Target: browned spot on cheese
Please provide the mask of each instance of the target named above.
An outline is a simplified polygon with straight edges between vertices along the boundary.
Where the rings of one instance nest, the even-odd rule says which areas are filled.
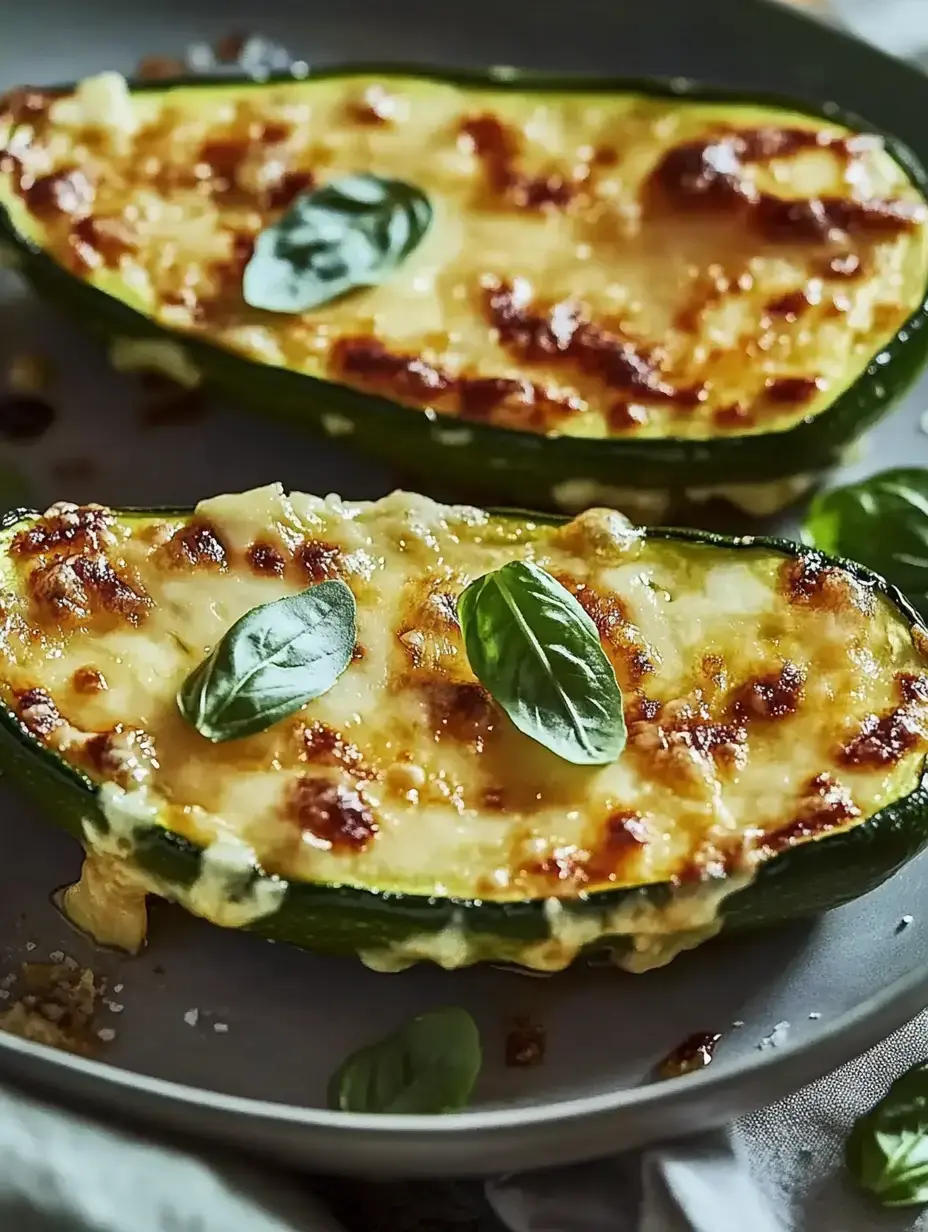
[[[532,175],[519,168],[518,161],[522,148],[521,135],[511,126],[505,124],[496,116],[487,113],[464,118],[459,129],[460,135],[483,162],[486,182],[492,194],[513,207],[531,210],[549,206],[562,209],[576,196],[588,171],[582,168],[579,178],[570,177],[555,169]]]
[[[12,124],[33,124],[43,118],[57,98],[62,96],[65,90],[25,86],[12,89],[0,97],[0,120],[12,122]]]
[[[138,240],[124,221],[117,217],[89,215],[78,220],[71,228],[69,239],[74,255],[75,262],[79,267],[90,270],[102,267],[111,268],[118,267],[121,257],[138,249]]]
[[[860,725],[856,734],[838,750],[838,759],[841,764],[850,767],[869,768],[896,764],[908,753],[926,741],[918,722],[906,707],[896,708],[881,716],[873,714],[866,717]]]
[[[824,277],[849,280],[860,276],[864,273],[863,260],[859,254],[852,252],[844,252],[830,257],[822,264],[821,273]]]
[[[504,788],[499,786],[492,786],[484,789],[481,794],[481,804],[484,809],[491,811],[498,811],[502,812],[506,810],[506,793]]]
[[[108,684],[103,674],[98,668],[89,665],[78,668],[73,674],[71,683],[75,691],[82,694],[95,694],[107,690]]]
[[[907,703],[923,703],[928,702],[928,675],[905,672],[899,672],[896,678],[902,700]]]
[[[870,589],[840,568],[826,564],[819,556],[805,553],[795,559],[788,559],[784,562],[781,575],[785,594],[792,604],[836,612],[853,609],[867,613],[873,608],[873,597]]]
[[[261,542],[255,542],[246,551],[246,560],[252,571],[259,575],[274,576],[282,576],[285,568],[285,560],[283,555],[277,548],[270,544]]]
[[[770,301],[766,307],[768,313],[774,316],[783,317],[789,322],[795,322],[806,310],[810,305],[810,301],[805,290],[801,287],[781,295]]]
[[[657,1067],[657,1073],[660,1080],[668,1080],[699,1071],[707,1067],[712,1061],[715,1047],[722,1038],[721,1033],[709,1032],[698,1032],[689,1036],[661,1061]]]
[[[791,243],[802,242],[824,243],[838,234],[891,237],[912,229],[925,220],[925,207],[919,203],[888,200],[860,200],[830,197],[799,201],[786,200],[762,194],[757,204],[757,224],[762,235],[768,240]]]
[[[346,106],[346,113],[349,120],[360,125],[379,126],[389,126],[396,120],[397,99],[379,83],[373,83],[362,92],[360,97],[349,99]]]
[[[714,718],[703,700],[689,701],[682,699],[666,703],[662,708],[659,721],[631,721],[628,733],[628,746],[631,751],[651,762],[659,776],[692,775],[691,750],[725,768],[741,765],[746,752],[748,735],[746,727],[740,723],[722,722]]]
[[[369,777],[373,773],[363,767],[363,756],[359,748],[350,741],[345,739],[341,733],[319,720],[313,720],[300,728],[298,733],[301,746],[300,759],[315,765],[336,766],[358,775]]]
[[[565,417],[582,409],[582,401],[574,395],[554,395],[541,386],[522,378],[492,378],[460,377],[453,384],[458,397],[458,412],[461,418],[477,421],[485,420],[500,426],[543,431],[555,425]]]
[[[197,518],[177,530],[162,550],[164,557],[178,568],[198,568],[210,570],[225,570],[228,563],[226,550],[215,527],[204,519]]]
[[[556,579],[575,597],[592,620],[616,670],[619,682],[624,687],[631,687],[656,669],[639,629],[629,621],[623,599],[614,592],[601,592],[586,583],[579,583],[569,575],[559,574]]]
[[[286,170],[281,178],[269,188],[268,201],[269,207],[273,209],[284,209],[290,205],[299,194],[312,190],[316,183],[316,177],[312,171],[304,170]]]
[[[55,702],[49,693],[44,688],[36,687],[19,692],[15,696],[15,708],[17,716],[29,732],[41,739],[46,738],[64,722]]]
[[[501,343],[526,362],[550,362],[558,360],[585,375],[600,380],[607,388],[628,393],[643,401],[672,401],[695,406],[705,395],[701,387],[673,387],[643,349],[617,333],[592,322],[578,303],[563,301],[540,307],[533,306],[531,287],[522,278],[511,281],[488,280],[484,299],[488,320],[498,332]]]
[[[254,252],[255,238],[254,234],[243,231],[232,234],[230,238],[230,254],[228,260],[211,263],[211,273],[218,289],[218,299],[208,302],[202,299],[198,301],[199,308],[193,314],[204,319],[209,315],[210,306],[214,308],[224,294],[240,295],[242,278],[246,267]]]
[[[625,867],[648,844],[647,829],[640,815],[632,810],[615,810],[606,817],[600,830],[585,847],[570,845],[554,848],[544,859],[531,861],[522,868],[521,874],[536,891],[548,884],[558,896],[583,892],[585,887],[615,882],[622,879]]]
[[[713,412],[713,422],[720,427],[731,428],[742,428],[755,422],[757,417],[753,408],[747,407],[740,402],[735,402],[726,406],[720,407]]]
[[[103,553],[53,559],[33,570],[28,579],[28,588],[39,611],[48,614],[57,622],[78,623],[101,613],[119,617],[132,624],[139,624],[153,603],[138,580],[121,575]]]
[[[820,379],[816,377],[769,377],[765,382],[765,395],[768,401],[777,405],[793,405],[812,400],[824,386]]]
[[[78,759],[96,778],[115,782],[127,788],[132,785],[132,764],[141,761],[155,764],[155,743],[150,734],[140,729],[126,729],[119,723],[112,730],[97,732],[81,745]]]
[[[358,851],[366,848],[378,831],[378,824],[370,808],[358,791],[315,776],[303,775],[293,784],[289,792],[285,807],[286,816],[295,822],[303,833],[311,835],[322,845],[334,851]]]
[[[452,378],[440,368],[414,356],[391,353],[381,341],[372,337],[347,337],[338,340],[332,350],[331,359],[336,371],[359,378],[372,387],[379,387],[399,398],[407,398],[417,401],[427,400],[445,391],[450,387]]]
[[[431,731],[437,741],[446,735],[457,743],[469,745],[479,751],[483,749],[486,739],[495,728],[496,716],[494,704],[485,689],[477,683],[430,683],[424,686]]]
[[[661,713],[662,703],[655,699],[649,698],[643,694],[639,693],[628,704],[626,718],[629,723],[634,722],[644,723],[652,721]]]
[[[647,843],[647,830],[640,815],[634,811],[620,810],[613,812],[607,817],[603,827],[602,843],[609,853],[617,855],[638,849]]]
[[[53,552],[63,548],[79,550],[99,550],[108,528],[114,520],[113,514],[102,506],[94,504],[79,506],[66,502],[60,502],[52,507],[30,527],[18,532],[11,543],[10,552],[15,556],[29,557]]]
[[[847,788],[825,773],[816,776],[809,782],[798,815],[789,822],[770,831],[764,835],[761,847],[765,854],[775,854],[785,849],[833,830],[861,815]]]
[[[245,139],[232,137],[210,139],[203,143],[198,154],[198,161],[208,169],[208,173],[218,191],[227,190],[235,185],[237,171],[249,153],[249,142]]]
[[[505,426],[543,430],[582,407],[580,400],[573,396],[552,395],[541,386],[521,378],[457,376],[439,365],[428,362],[415,355],[390,352],[382,342],[373,337],[346,337],[337,341],[332,350],[332,362],[336,372],[349,376],[371,389],[401,401],[456,411],[462,418]]]
[[[621,878],[623,869],[648,843],[647,828],[639,813],[631,810],[615,810],[606,817],[600,832],[592,843],[585,864],[586,880],[591,883],[613,882]]]
[[[855,151],[855,138],[832,137],[812,130],[767,127],[763,129],[723,132],[700,140],[681,143],[665,153],[652,174],[647,195],[652,206],[666,204],[679,211],[698,209],[729,213],[741,217],[768,241],[788,243],[823,243],[842,234],[872,236],[894,235],[910,230],[925,219],[924,205],[897,200],[842,198],[826,196],[803,199],[785,199],[761,191],[745,173],[745,164],[786,158],[807,147],[825,148],[847,162]]]
[[[646,406],[623,400],[618,400],[611,405],[608,412],[608,420],[610,428],[618,432],[636,430],[649,422],[650,415]]]
[[[589,881],[587,866],[590,854],[587,850],[571,845],[554,848],[545,859],[528,861],[519,872],[519,877],[533,887],[531,892],[535,897],[542,893],[557,897],[573,896],[581,892]]]
[[[338,546],[321,540],[307,539],[296,548],[294,560],[302,576],[307,580],[314,583],[337,577],[341,571],[342,553]]]
[[[743,722],[753,719],[781,719],[796,712],[802,700],[805,678],[805,671],[794,663],[785,662],[779,670],[745,682],[737,691],[732,701],[731,710],[736,719]]]
[[[23,194],[30,209],[36,216],[46,218],[62,215],[77,219],[83,218],[90,213],[95,193],[94,187],[84,171],[76,167],[70,167],[53,172],[35,179],[30,186],[23,188]]]

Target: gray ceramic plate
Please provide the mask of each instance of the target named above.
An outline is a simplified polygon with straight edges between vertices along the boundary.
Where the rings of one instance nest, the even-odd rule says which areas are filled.
[[[928,896],[928,858],[917,861],[875,894],[820,921],[747,940],[712,945],[645,977],[590,970],[541,981],[484,969],[455,974],[423,969],[388,977],[215,929],[169,908],[154,913],[150,948],[136,961],[90,952],[49,904],[50,890],[75,876],[79,856],[74,844],[5,795],[0,800],[0,926],[9,966],[60,949],[109,973],[116,992],[104,1027],[117,1033],[103,1063],[82,1062],[0,1035],[0,1071],[126,1116],[235,1142],[321,1169],[394,1174],[483,1172],[571,1160],[716,1123],[811,1079],[869,1045],[920,1009],[928,998],[928,922],[918,912]],[[540,0],[342,1],[339,5],[161,0],[151,6],[30,0],[17,25],[6,22],[0,61],[3,83],[62,80],[108,66],[129,71],[142,53],[167,52],[253,24],[310,61],[414,59],[453,64],[507,63],[608,72],[684,74],[841,102],[924,148],[928,79],[824,28],[754,0],[633,0],[547,5]],[[56,353],[58,422],[41,443],[16,450],[42,501],[60,497],[130,504],[191,503],[201,495],[279,480],[292,487],[372,497],[391,487],[393,477],[338,450],[223,407],[194,424],[146,428],[139,417],[139,387],[108,372],[96,347],[9,284],[2,305],[2,347]],[[345,1053],[422,1009],[450,1002],[468,1006],[484,1031],[487,1062],[472,1111],[439,1119],[345,1116],[323,1111],[326,1079]],[[857,473],[896,462],[928,461],[928,439],[918,427],[928,383],[876,433]],[[714,1064],[700,1075],[662,1086],[649,1081],[650,1066],[696,1029],[725,1032]],[[506,1070],[502,1058],[509,1019],[521,1013],[543,1022],[549,1039],[546,1063],[532,1070]],[[907,912],[916,918],[903,932],[896,927]]]

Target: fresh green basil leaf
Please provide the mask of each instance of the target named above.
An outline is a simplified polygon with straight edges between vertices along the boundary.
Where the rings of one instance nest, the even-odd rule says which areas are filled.
[[[432,209],[428,199],[419,189],[401,181],[360,174],[334,181],[296,198],[286,213],[259,235],[243,278],[243,298],[252,307],[278,313],[306,312],[358,288],[376,285],[389,277],[420,243],[432,222]]]
[[[872,1111],[859,1118],[852,1130],[845,1147],[845,1163],[857,1185],[877,1198],[882,1205],[890,1207],[928,1204],[928,1064],[923,1063],[912,1068],[894,1082],[887,1093]]]
[[[518,729],[565,760],[580,765],[600,765],[615,761],[625,746],[626,733],[620,689],[592,619],[573,596],[547,572],[531,563],[513,561],[471,583],[458,598],[457,610],[469,662],[473,672]]]
[[[803,531],[805,541],[824,551],[856,560],[872,568],[900,588],[923,615],[928,616],[928,469],[902,468],[882,472],[860,482],[819,495],[812,504]]]
[[[330,1105],[338,1110],[356,1112],[439,1114],[456,1111],[466,1106],[479,1073],[482,1060],[480,1037],[474,1021],[465,1010],[455,1007],[447,1007],[415,1017],[394,1034],[349,1056],[336,1073],[330,1085]]]
[[[356,639],[356,605],[351,589],[337,578],[320,583],[300,593],[256,607],[234,623],[209,656],[190,674],[176,698],[181,714],[208,739],[218,743],[254,734],[291,714],[332,687],[351,661]]]

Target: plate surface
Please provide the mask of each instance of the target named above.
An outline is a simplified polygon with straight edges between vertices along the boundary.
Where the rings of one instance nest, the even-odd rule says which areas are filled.
[[[104,1024],[116,1034],[103,1064],[75,1060],[0,1034],[0,1074],[41,1084],[67,1098],[160,1125],[225,1139],[319,1169],[375,1174],[488,1172],[588,1157],[716,1123],[806,1082],[860,1051],[922,1008],[928,994],[928,921],[918,917],[928,893],[928,859],[923,858],[869,897],[813,923],[746,940],[716,943],[642,978],[599,969],[534,980],[492,970],[376,975],[351,962],[318,958],[211,927],[169,907],[153,910],[150,948],[135,960],[93,951],[55,912],[49,893],[77,875],[77,846],[0,791],[0,848],[12,854],[0,867],[0,929],[7,970],[60,949],[110,976],[112,1005]],[[255,27],[311,62],[389,58],[451,64],[505,63],[607,72],[682,74],[818,100],[829,97],[894,131],[928,158],[928,79],[824,28],[754,0],[626,0],[608,5],[585,0],[550,7],[535,0],[380,3],[376,0],[344,0],[339,6],[253,3],[164,2],[155,6],[32,0],[19,28],[6,29],[0,60],[0,85],[70,79],[105,67],[129,72],[142,53],[176,54],[190,41]],[[188,504],[205,495],[280,480],[288,487],[373,498],[395,485],[398,478],[337,448],[220,405],[195,422],[146,425],[138,382],[109,372],[97,347],[26,295],[9,276],[0,295],[0,360],[27,349],[55,356],[56,425],[40,442],[6,452],[30,476],[38,503],[60,498],[127,504]],[[346,1117],[323,1111],[326,1080],[345,1053],[425,1008],[458,1003],[472,1010],[484,1034],[486,1063],[472,1112],[439,1119]],[[848,475],[928,459],[928,438],[918,426],[928,395],[928,381],[880,428]],[[671,1085],[648,1080],[653,1063],[697,1029],[725,1032],[712,1067]],[[504,1035],[518,1014],[545,1024],[548,1048],[544,1065],[523,1071],[504,1067]]]

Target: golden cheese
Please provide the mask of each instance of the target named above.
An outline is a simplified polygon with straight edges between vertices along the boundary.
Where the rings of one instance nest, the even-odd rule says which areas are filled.
[[[126,855],[137,827],[162,823],[207,848],[198,880],[179,896],[194,912],[235,927],[274,912],[290,879],[502,902],[536,898],[566,901],[599,889],[664,882],[737,887],[737,876],[778,850],[857,823],[915,787],[928,747],[928,656],[895,607],[848,572],[760,547],[726,548],[639,533],[618,513],[595,509],[562,526],[517,522],[399,492],[371,504],[293,494],[274,486],[200,502],[193,518],[111,514],[101,507],[60,505],[6,535],[7,583],[1,595],[2,696],[31,733],[101,783],[109,833],[86,836],[101,856]],[[535,561],[573,590],[596,624],[623,691],[630,740],[620,759],[603,768],[570,765],[518,732],[472,678],[454,615],[455,596],[475,577],[514,558]],[[237,618],[256,605],[332,576],[343,576],[357,597],[358,639],[354,661],[329,692],[262,734],[213,746],[182,719],[174,702],[179,686]],[[638,902],[619,908],[611,930],[635,933],[639,950],[651,952],[671,917]],[[527,965],[556,966],[583,944],[585,923],[551,916],[552,936]],[[675,930],[693,943],[713,929],[716,896],[675,904]],[[388,962],[401,964],[424,947],[459,954],[451,935],[410,942]],[[280,879],[250,884],[254,864]]]
[[[11,94],[0,119],[0,196],[17,229],[79,275],[179,333],[208,339],[264,363],[327,377],[446,415],[538,432],[589,437],[707,437],[784,430],[825,408],[853,381],[923,300],[928,272],[925,202],[877,138],[857,136],[837,124],[770,107],[591,92],[563,93],[468,87],[408,76],[343,76],[265,85],[201,85],[129,94],[119,76],[105,73],[59,99],[34,91]],[[436,218],[423,243],[386,283],[292,317],[253,310],[242,301],[241,277],[256,235],[303,190],[361,170],[408,180],[428,193]]]

